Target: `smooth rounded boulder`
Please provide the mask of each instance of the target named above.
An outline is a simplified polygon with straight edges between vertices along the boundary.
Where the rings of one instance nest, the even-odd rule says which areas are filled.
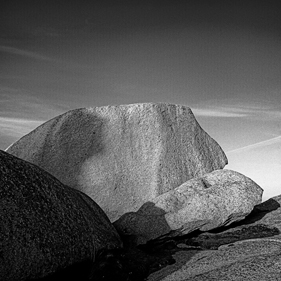
[[[227,164],[227,159],[221,147],[199,125],[190,108],[183,105],[145,103],[138,104],[85,108],[72,110],[50,120],[37,128],[19,140],[8,148],[7,152],[37,165],[58,178],[61,182],[85,193],[95,200],[113,222],[126,212],[137,211],[144,203],[176,187],[190,179],[201,176],[214,170],[221,169]]]
[[[138,243],[144,243],[150,240],[166,235],[174,236],[187,234],[195,230],[208,231],[222,226],[226,226],[234,222],[242,220],[253,210],[254,206],[262,202],[262,188],[249,178],[237,172],[229,170],[216,170],[203,176],[192,179],[176,188],[161,195],[146,203],[136,212],[132,212],[125,214],[113,223],[121,235],[135,235],[138,239]]]
[[[108,249],[122,248],[122,243],[118,234],[101,208],[90,198],[81,192],[64,185],[51,175],[35,165],[27,162],[0,150],[0,261],[0,281],[26,280],[40,278],[78,263],[89,260],[94,262],[98,252]]]

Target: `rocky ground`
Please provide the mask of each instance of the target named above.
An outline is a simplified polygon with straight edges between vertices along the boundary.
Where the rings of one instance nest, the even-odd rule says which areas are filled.
[[[190,280],[182,277],[185,273],[183,268],[189,260],[196,257],[195,264],[199,264],[200,261],[210,255],[214,256],[225,245],[229,247],[240,241],[245,241],[251,239],[250,241],[259,241],[260,238],[274,241],[281,239],[280,234],[281,219],[279,219],[281,211],[278,197],[277,199],[271,199],[255,207],[254,211],[242,221],[233,224],[227,227],[222,228],[209,232],[201,232],[197,231],[181,237],[157,239],[149,242],[145,245],[135,247],[131,236],[124,238],[125,246],[125,250],[116,250],[99,253],[98,257],[95,263],[88,261],[56,273],[53,275],[40,280],[44,281],[59,280],[62,278],[70,278],[78,280],[121,280],[128,281],[133,280],[137,281],[146,280],[152,281],[163,280]],[[169,278],[173,274],[181,273],[181,278],[177,279]],[[199,280],[210,280],[208,279],[200,279],[200,276],[194,275]]]

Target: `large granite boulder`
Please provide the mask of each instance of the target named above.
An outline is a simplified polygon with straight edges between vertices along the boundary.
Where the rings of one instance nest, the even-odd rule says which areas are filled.
[[[7,152],[37,165],[50,173],[66,184],[87,194],[97,202],[109,217],[112,222],[125,213],[138,210],[144,203],[176,187],[192,178],[201,176],[214,170],[223,168],[227,163],[227,158],[219,145],[200,127],[189,107],[180,105],[144,103],[128,105],[98,107],[94,108],[72,110],[45,123],[9,147]]]
[[[253,210],[254,206],[261,202],[263,190],[253,181],[245,176],[237,172],[229,170],[217,170],[200,177],[194,178],[176,188],[161,195],[144,204],[137,212],[132,212],[125,214],[117,220],[114,224],[118,231],[124,235],[135,235],[138,239],[138,243],[143,243],[149,240],[165,235],[181,235],[189,233],[195,230],[205,231],[228,225],[236,221],[242,220]]]
[[[99,206],[85,194],[62,184],[55,178],[38,167],[0,150],[0,277],[1,281],[25,280],[42,277],[74,264],[88,260],[95,261],[96,254],[102,250],[122,247],[122,243],[115,229]]]

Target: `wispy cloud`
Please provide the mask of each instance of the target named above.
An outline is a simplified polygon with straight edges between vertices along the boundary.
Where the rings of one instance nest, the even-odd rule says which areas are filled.
[[[281,118],[281,106],[266,102],[255,102],[247,103],[243,102],[243,103],[236,100],[230,100],[228,101],[220,101],[220,103],[216,102],[216,104],[213,102],[206,102],[203,104],[192,107],[192,110],[196,116],[207,117],[216,117],[237,118],[243,118],[262,119],[264,120]]]
[[[11,88],[1,88],[0,91],[0,147],[4,148],[31,131],[46,121],[70,109],[58,104],[50,103],[47,99],[38,98],[31,93]]]
[[[17,48],[9,46],[0,46],[0,52],[2,52],[10,54],[17,55],[33,59],[47,61],[52,62],[56,60],[49,57],[39,54],[35,52],[30,51]]]
[[[27,120],[38,120],[45,121],[70,109],[69,107],[61,105],[47,100],[47,98],[42,98],[36,97],[36,94],[31,92],[12,88],[7,88],[2,87],[0,90],[0,116],[10,118],[17,118]]]
[[[197,116],[208,117],[246,117],[247,115],[247,113],[241,113],[233,111],[228,110],[230,109],[220,108],[192,108],[193,113]]]
[[[269,146],[274,144],[279,143],[281,144],[281,136],[277,136],[279,137],[272,138],[261,142],[259,142],[249,145],[236,149],[229,151],[225,152],[228,154],[240,152],[247,151],[253,149]]]
[[[43,123],[43,121],[35,120],[24,119],[18,118],[0,117],[0,128],[1,134],[7,136],[17,138],[19,138],[28,133]]]

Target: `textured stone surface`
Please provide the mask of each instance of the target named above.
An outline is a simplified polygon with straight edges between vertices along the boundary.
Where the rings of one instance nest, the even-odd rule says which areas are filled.
[[[147,103],[117,106],[109,106],[86,109],[72,110],[45,123],[9,147],[7,151],[14,155],[37,165],[49,172],[65,184],[84,192],[97,202],[109,217],[112,222],[127,212],[136,211],[146,202],[176,187],[194,177],[203,175],[214,170],[223,168],[227,163],[227,159],[221,148],[200,126],[189,107],[179,105]]]
[[[140,250],[134,249],[129,249],[122,256],[115,255],[115,263],[124,265],[122,271],[126,271],[126,268],[133,273],[128,275],[133,278],[127,280],[146,280],[150,281],[171,280],[219,280],[223,281],[228,280],[280,280],[280,255],[279,255],[281,239],[280,232],[276,226],[280,226],[280,205],[279,203],[281,196],[270,199],[267,201],[255,206],[253,211],[243,220],[232,224],[226,227],[222,227],[212,231],[206,232],[196,231],[187,235],[179,237],[168,237],[149,241],[147,244],[139,246]],[[116,271],[109,280],[116,279]]]
[[[254,206],[261,202],[263,190],[254,182],[245,176],[237,172],[229,170],[216,170],[201,177],[192,179],[178,187],[157,197],[146,203],[136,212],[127,213],[114,223],[119,232],[128,235],[136,235],[139,239],[139,243],[165,235],[172,231],[171,235],[178,235],[186,234],[198,229],[202,231],[210,230],[222,226],[226,226],[236,221],[242,220],[253,210]]]
[[[96,203],[83,193],[62,184],[52,176],[38,167],[0,150],[0,260],[0,281],[23,280],[41,277],[72,264],[89,259],[95,260],[96,253],[102,249],[122,247],[122,243],[116,231],[105,214]]]
[[[280,254],[281,240],[280,229],[281,231],[281,196],[279,195],[255,206],[254,210],[243,220],[212,232],[206,232],[179,241],[183,248],[192,245],[197,245],[204,249],[216,249],[214,250],[188,250],[175,253],[173,256],[176,262],[172,265],[166,267],[159,271],[155,272],[149,276],[148,281],[191,280],[203,281],[208,280],[228,281],[237,280],[258,280],[262,281],[271,280],[280,280],[281,260]]]
[[[275,227],[279,229],[281,232],[281,195],[280,195],[273,197],[262,203],[257,206],[256,207],[254,211],[255,211],[251,217],[247,218],[247,223],[251,223],[253,224],[257,223],[261,223],[271,227]]]
[[[270,238],[263,238],[257,239],[236,242],[229,246],[225,245],[215,251],[209,251],[195,252],[191,255],[185,257],[185,263],[183,260],[180,268],[173,272],[162,274],[160,272],[150,275],[147,281],[194,281],[217,280],[221,281],[254,280],[264,281],[269,280],[280,280],[281,262],[281,241]],[[179,262],[182,258],[179,253],[176,258]]]

